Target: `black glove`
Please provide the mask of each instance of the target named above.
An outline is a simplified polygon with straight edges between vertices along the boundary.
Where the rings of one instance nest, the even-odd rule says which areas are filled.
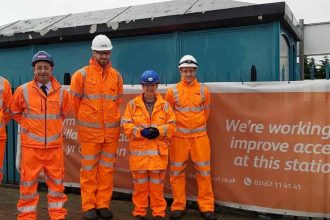
[[[151,130],[150,132],[148,128],[144,128],[144,129],[140,131],[141,136],[145,137],[146,138],[151,139],[152,137],[152,132]]]
[[[148,139],[153,139],[158,137],[160,135],[159,130],[155,127],[150,127],[149,126],[148,131],[151,132],[151,138]]]

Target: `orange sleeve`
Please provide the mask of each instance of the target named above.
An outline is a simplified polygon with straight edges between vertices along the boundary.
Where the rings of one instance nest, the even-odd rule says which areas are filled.
[[[3,107],[5,123],[7,124],[10,120],[11,119],[10,110],[10,106],[12,99],[12,93],[11,86],[9,82],[10,81],[5,80],[4,83],[3,101]]]
[[[123,126],[125,135],[131,140],[132,139],[143,139],[143,138],[140,133],[140,132],[143,128],[134,124],[132,116],[133,114],[133,101],[131,100],[132,101],[128,102],[123,116],[122,119]]]
[[[208,88],[205,85],[205,97],[204,108],[204,112],[206,120],[207,121],[209,119],[210,111],[211,96]]]
[[[173,90],[172,88],[168,88],[165,95],[165,100],[169,103],[172,108],[174,107],[175,99],[174,101]]]
[[[12,101],[10,104],[10,109],[12,116],[12,118],[18,122],[19,124],[21,121],[22,115],[22,111],[23,113],[25,107],[23,95],[21,87],[18,87],[15,92],[13,96]]]
[[[118,95],[117,93],[118,99],[117,97],[116,104],[119,109],[119,107],[122,102],[123,90],[123,79],[120,73],[118,73],[118,77],[119,77],[117,85],[118,89],[117,87]]]
[[[159,129],[160,135],[161,136],[171,139],[175,131],[176,125],[175,113],[174,113],[172,108],[167,101],[165,105],[165,118],[166,116],[165,124],[163,125],[157,126],[158,131]],[[167,108],[166,106],[167,104],[168,106]]]
[[[62,119],[64,120],[67,116],[72,110],[71,99],[71,97],[66,89],[63,92],[63,96],[62,113]]]
[[[83,96],[83,92],[84,82],[83,75],[78,71],[76,71],[73,75],[71,81],[69,95],[70,93],[70,98],[73,110],[73,111],[77,117],[79,109],[80,105],[80,102]]]

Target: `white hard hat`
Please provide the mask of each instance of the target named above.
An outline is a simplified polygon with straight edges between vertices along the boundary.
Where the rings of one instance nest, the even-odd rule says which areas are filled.
[[[198,68],[198,64],[195,58],[191,55],[184,55],[180,60],[179,65],[178,67],[180,68],[185,67],[189,67]]]
[[[112,44],[110,40],[107,36],[101,34],[99,35],[98,35],[93,39],[91,48],[92,50],[101,51],[108,51],[112,49],[113,48]]]

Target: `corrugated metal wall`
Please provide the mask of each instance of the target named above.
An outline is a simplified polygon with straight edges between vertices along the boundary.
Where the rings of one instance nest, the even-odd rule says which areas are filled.
[[[185,32],[175,32],[167,34],[112,39],[114,47],[111,59],[113,66],[119,70],[123,76],[125,84],[138,84],[140,75],[145,69],[153,69],[160,73],[162,83],[176,83],[179,79],[177,65],[181,56],[185,54],[191,54],[195,56],[199,63],[198,77],[200,82],[251,81],[250,71],[252,65],[256,65],[258,81],[275,81],[279,79],[279,48],[280,22],[271,22],[273,23],[259,25]],[[87,64],[91,54],[90,46],[91,42],[53,44],[45,45],[33,45],[25,47],[5,49],[0,49],[0,75],[4,76],[10,80],[13,88],[31,80],[33,76],[31,64],[31,59],[34,53],[39,50],[45,50],[54,56],[55,64],[55,76],[63,84],[63,75],[67,72],[71,73]],[[5,176],[4,181],[12,183],[19,181],[14,165],[16,126],[12,121],[8,127],[8,145],[5,163]],[[295,69],[291,67],[290,80],[299,79]],[[295,59],[290,59],[290,65],[296,67]]]

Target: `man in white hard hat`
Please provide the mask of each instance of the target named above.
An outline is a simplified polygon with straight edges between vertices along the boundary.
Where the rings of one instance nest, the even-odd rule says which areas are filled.
[[[181,81],[166,92],[165,99],[169,102],[173,109],[176,117],[176,123],[177,127],[175,132],[169,149],[170,157],[170,182],[174,200],[171,209],[171,219],[179,219],[184,216],[186,205],[185,182],[185,170],[189,156],[195,165],[198,188],[198,194],[197,201],[201,216],[207,220],[213,220],[217,219],[214,209],[214,198],[211,181],[210,168],[210,158],[211,150],[206,128],[208,118],[210,111],[210,94],[208,88],[203,84],[197,83],[196,74],[198,68],[198,64],[195,58],[190,55],[186,55],[181,58],[178,66],[181,77]]]
[[[123,79],[119,72],[113,68],[109,60],[113,46],[109,38],[104,35],[98,35],[93,39],[91,48],[93,55],[88,65],[75,72],[72,78],[70,89],[70,94],[72,95],[73,107],[77,118],[78,130],[78,136],[81,146],[81,151],[82,157],[81,161],[80,182],[82,202],[83,217],[87,220],[94,220],[99,218],[106,219],[110,219],[114,216],[109,208],[113,190],[113,178],[118,142],[120,131],[120,117],[119,106],[122,101],[123,85]]]

